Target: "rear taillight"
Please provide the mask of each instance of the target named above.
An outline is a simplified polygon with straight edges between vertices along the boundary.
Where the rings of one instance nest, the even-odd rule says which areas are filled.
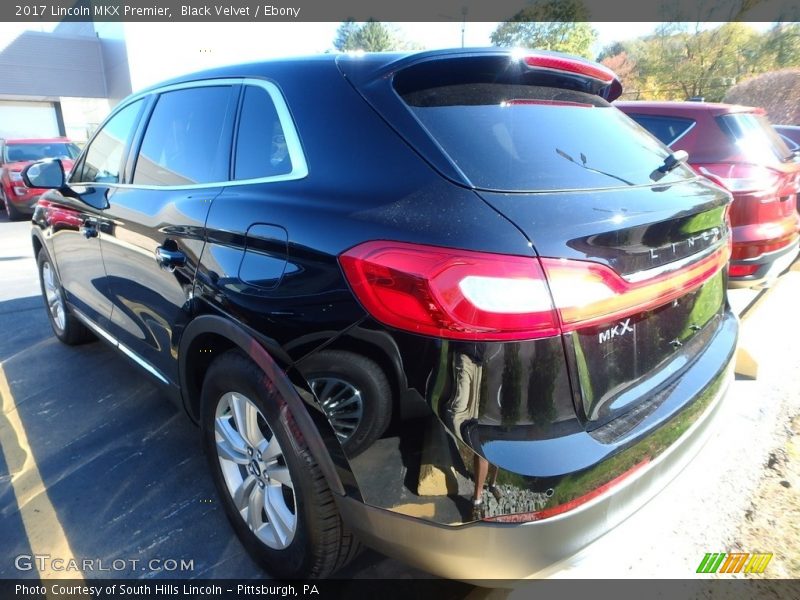
[[[656,276],[632,281],[621,276],[607,266],[593,262],[546,258],[541,259],[561,321],[562,328],[565,332],[621,318],[631,314],[653,309],[676,299],[697,288],[714,275],[728,262],[730,247],[726,244],[702,259],[683,268],[662,272]]]
[[[389,326],[416,333],[451,339],[514,340],[547,337],[660,306],[696,288],[720,270],[728,260],[727,244],[689,267],[633,282],[623,278],[604,265],[586,261],[501,255],[394,242],[374,241],[357,246],[340,255],[340,262],[348,282],[365,309],[377,320]]]
[[[696,172],[710,179],[717,184],[731,192],[772,192],[777,191],[782,179],[781,173],[767,167],[752,164],[730,163],[709,163],[692,165]]]
[[[753,275],[758,269],[760,265],[738,265],[732,264],[729,268],[729,277],[744,277]]]
[[[380,241],[361,244],[341,255],[340,262],[350,285],[363,306],[373,317],[387,325],[416,333],[455,339],[524,339],[558,335],[558,323],[540,265],[535,258],[491,254],[401,243]]]

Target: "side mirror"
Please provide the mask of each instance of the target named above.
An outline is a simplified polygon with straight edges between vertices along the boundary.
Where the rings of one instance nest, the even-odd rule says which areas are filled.
[[[33,163],[25,167],[21,173],[24,184],[28,187],[33,188],[56,189],[62,189],[65,185],[65,175],[62,162],[58,159],[53,159]]]

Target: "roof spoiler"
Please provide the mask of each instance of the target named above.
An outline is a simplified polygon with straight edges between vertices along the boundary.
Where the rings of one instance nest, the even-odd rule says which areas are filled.
[[[521,69],[562,76],[568,79],[579,80],[584,90],[595,94],[610,102],[618,98],[623,90],[621,82],[613,71],[601,64],[571,55],[550,51],[491,47],[458,49],[436,50],[404,55],[354,54],[345,54],[337,56],[337,63],[343,74],[359,87],[379,79],[391,78],[397,72],[432,61],[454,59],[465,59],[483,57],[507,58]]]

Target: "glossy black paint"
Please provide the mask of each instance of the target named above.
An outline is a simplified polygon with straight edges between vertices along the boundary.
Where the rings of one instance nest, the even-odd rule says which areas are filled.
[[[302,437],[313,447],[334,490],[370,504],[446,524],[470,522],[476,470],[485,468],[514,502],[488,502],[488,517],[549,510],[578,499],[655,456],[675,441],[724,388],[736,341],[736,323],[722,291],[723,273],[675,303],[633,316],[637,333],[621,345],[597,347],[597,328],[544,339],[502,343],[455,342],[391,330],[370,318],[352,294],[336,259],[342,252],[364,241],[384,239],[513,255],[582,259],[605,263],[625,275],[657,267],[725,242],[724,210],[730,198],[698,179],[601,191],[500,194],[474,190],[392,93],[391,74],[416,60],[436,60],[436,52],[417,59],[390,55],[289,60],[219,69],[169,83],[184,84],[211,79],[266,79],[277,84],[286,100],[308,164],[308,176],[298,180],[219,184],[179,188],[147,188],[130,184],[137,153],[158,88],[145,92],[146,104],[124,156],[120,183],[70,184],[70,190],[48,192],[34,215],[34,240],[52,255],[71,304],[126,348],[168,388],[181,391],[186,411],[195,419],[204,370],[215,356],[235,346],[245,350],[264,368],[266,380],[302,426]],[[393,388],[397,416],[384,437],[358,457],[345,456],[299,370],[304,358],[325,347],[367,354],[383,368]],[[445,473],[445,488],[424,496],[419,471],[424,459]],[[159,248],[177,261],[159,265]]]

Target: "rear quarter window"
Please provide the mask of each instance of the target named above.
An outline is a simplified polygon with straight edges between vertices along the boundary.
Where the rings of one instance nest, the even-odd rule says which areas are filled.
[[[235,146],[234,179],[240,180],[273,177],[290,173],[293,167],[285,133],[272,98],[264,88],[255,86],[246,86],[241,106]]]

